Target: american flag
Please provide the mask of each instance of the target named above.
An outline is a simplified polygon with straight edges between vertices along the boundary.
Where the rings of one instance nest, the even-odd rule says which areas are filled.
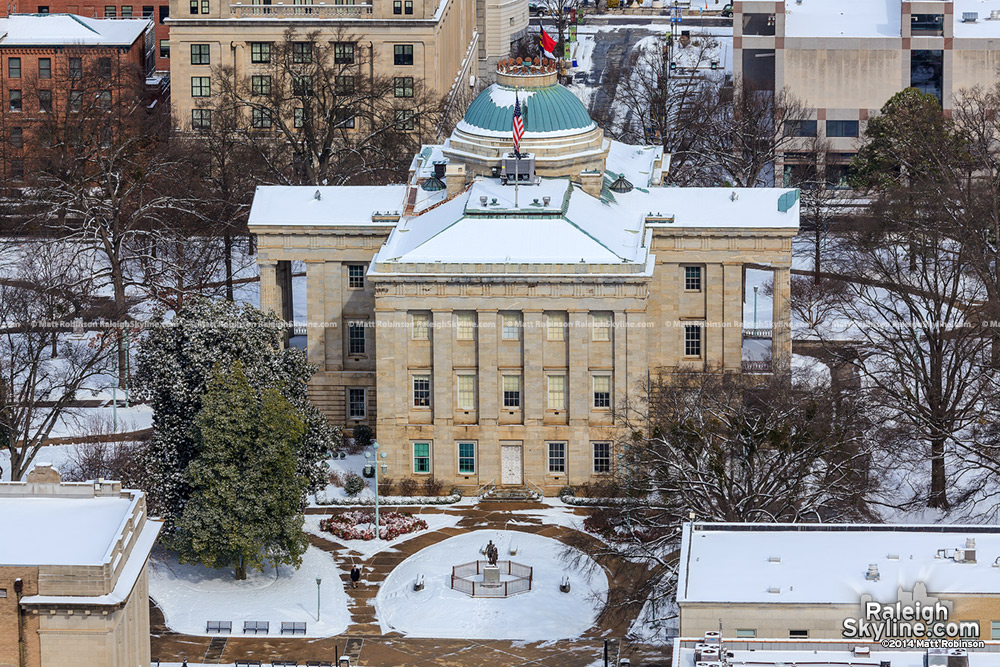
[[[520,141],[524,134],[524,125],[517,93],[515,93],[515,103],[513,115],[513,140],[514,150],[516,158],[520,159],[519,149],[520,145]]]

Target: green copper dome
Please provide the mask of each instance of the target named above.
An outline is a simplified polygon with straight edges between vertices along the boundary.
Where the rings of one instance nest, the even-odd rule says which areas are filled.
[[[537,133],[558,132],[569,130],[586,130],[595,126],[582,102],[571,92],[559,84],[518,90],[517,95],[520,101],[526,133]],[[515,99],[515,88],[494,84],[479,94],[466,111],[463,122],[474,129],[511,134]]]

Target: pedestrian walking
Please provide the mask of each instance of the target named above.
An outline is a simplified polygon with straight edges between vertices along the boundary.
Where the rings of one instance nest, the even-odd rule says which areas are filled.
[[[360,568],[356,565],[354,565],[351,571],[350,576],[352,584],[352,588],[357,588],[357,586],[361,576],[361,572]]]

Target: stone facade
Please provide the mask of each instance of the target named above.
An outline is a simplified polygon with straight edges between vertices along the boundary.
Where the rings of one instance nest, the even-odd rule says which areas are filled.
[[[75,544],[62,544],[48,552],[46,547],[35,548],[48,563],[10,563],[11,558],[0,558],[0,667],[132,667],[150,664],[147,558],[161,526],[147,518],[143,493],[123,490],[118,482],[60,484],[58,473],[40,463],[23,483],[0,484],[0,513],[11,512],[1,521],[6,535],[15,534],[16,515],[32,508],[21,504],[54,500],[62,511],[80,517],[89,511],[85,504],[120,499],[121,517],[113,516],[114,525],[93,524],[93,532],[113,535],[99,564],[75,553]],[[58,525],[37,525],[19,532],[21,540],[51,540],[51,532],[60,530]],[[106,510],[97,509],[94,516],[109,520]]]

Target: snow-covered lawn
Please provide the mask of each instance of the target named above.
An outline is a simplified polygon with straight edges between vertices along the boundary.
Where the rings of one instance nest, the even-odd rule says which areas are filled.
[[[306,515],[304,528],[305,532],[312,534],[344,546],[348,549],[360,554],[366,560],[375,554],[383,551],[392,550],[401,543],[425,533],[456,525],[462,517],[458,514],[426,513],[413,514],[424,520],[429,525],[427,529],[399,536],[392,540],[338,540],[329,533],[321,530],[318,523],[329,515]],[[392,511],[398,511],[394,507]]]
[[[528,533],[508,531],[480,530],[451,538],[427,548],[410,557],[393,570],[381,587],[375,601],[376,611],[383,633],[394,631],[418,637],[544,640],[578,637],[593,625],[606,599],[609,588],[606,573],[588,557],[580,554],[589,567],[579,568],[570,566],[564,559],[565,545],[556,540]],[[451,566],[484,558],[478,552],[491,538],[498,547],[501,559],[509,559],[534,568],[532,590],[506,599],[473,598],[450,588]],[[566,573],[571,577],[571,592],[566,594],[559,592],[559,583]],[[414,592],[413,584],[419,574],[425,576],[424,591]],[[511,541],[520,548],[513,558],[508,551]]]
[[[306,637],[324,637],[339,634],[348,628],[350,617],[341,573],[331,555],[313,547],[309,547],[298,570],[283,565],[277,573],[272,569],[249,573],[247,581],[235,581],[231,570],[211,570],[199,565],[180,565],[172,553],[165,555],[161,552],[151,559],[149,574],[151,596],[163,612],[169,629],[186,634],[205,635],[206,621],[232,621],[233,635],[241,635],[244,621],[270,621],[270,635],[280,635],[281,621],[307,622]],[[320,622],[316,620],[317,577],[322,578]]]

